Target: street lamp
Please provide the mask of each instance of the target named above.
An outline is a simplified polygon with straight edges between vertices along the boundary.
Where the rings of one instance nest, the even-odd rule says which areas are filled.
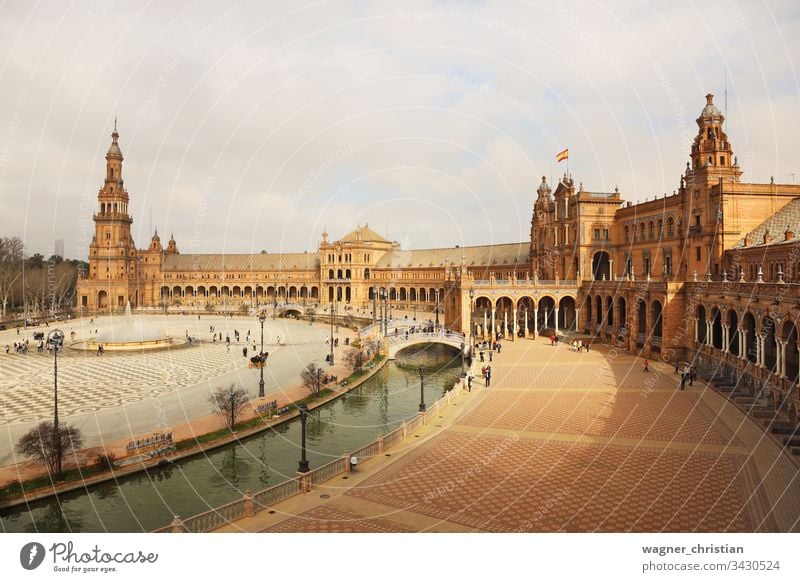
[[[473,332],[474,326],[473,318],[474,316],[473,310],[474,308],[474,294],[475,296],[474,288],[471,287],[469,291],[470,303],[470,324],[469,329],[470,335],[469,339],[470,343],[470,361],[474,360],[474,351],[475,337]]]
[[[259,366],[260,370],[259,391],[259,397],[263,398],[265,395],[263,370],[264,364],[264,325],[266,318],[265,314],[263,311],[259,314],[258,318],[261,328],[261,348]]]
[[[331,318],[330,323],[331,325],[330,348],[329,365],[334,366],[334,320],[333,322],[334,316],[334,301],[331,304]]]
[[[465,367],[465,347],[466,347],[464,342],[461,342],[461,373],[462,377],[466,376]]]
[[[424,365],[419,367],[420,385],[420,399],[419,412],[423,414],[426,410],[426,406],[424,400],[424,375],[425,369]]]
[[[54,363],[54,409],[53,432],[53,447],[56,464],[55,471],[55,476],[56,480],[60,480],[62,472],[62,462],[61,437],[59,429],[58,406],[57,375],[57,355],[59,348],[63,345],[64,333],[58,329],[52,329],[47,336],[47,342],[53,347]]]
[[[306,457],[306,425],[308,413],[308,409],[306,404],[302,404],[299,408],[301,425],[301,459],[299,462],[298,472],[303,473],[309,472],[309,463]]]
[[[335,323],[335,330],[338,335],[339,332],[339,324],[337,319],[336,321],[336,314],[338,306],[338,301],[334,303],[333,314],[333,319]]]
[[[374,327],[376,323],[376,319],[377,311],[376,307],[377,295],[377,286],[373,284],[372,289],[372,322],[373,330],[374,332]]]
[[[438,332],[439,324],[439,291],[437,288],[435,291],[435,300],[436,304],[435,309],[435,317],[436,315],[435,327],[434,332]]]
[[[381,309],[381,322],[384,332],[384,336],[388,335],[388,323],[387,318],[386,297],[387,295],[385,287],[381,287],[380,291]]]

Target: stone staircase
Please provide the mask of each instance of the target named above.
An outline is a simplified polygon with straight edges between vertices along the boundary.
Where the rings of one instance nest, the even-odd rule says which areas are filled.
[[[749,416],[771,433],[777,441],[781,443],[794,455],[800,456],[800,427],[797,423],[793,422],[781,411],[777,411],[763,400],[755,398],[749,391],[728,378],[716,376],[714,373],[698,374],[708,385],[731,400]]]

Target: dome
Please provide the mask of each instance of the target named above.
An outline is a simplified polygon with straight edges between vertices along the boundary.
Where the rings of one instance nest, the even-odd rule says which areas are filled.
[[[542,195],[548,194],[552,191],[546,181],[546,176],[542,176],[542,181],[538,189],[537,190],[537,194]]]
[[[117,158],[122,159],[123,157],[121,150],[118,145],[118,134],[115,126],[115,130],[112,134],[112,143],[107,152],[106,158]]]
[[[703,109],[701,113],[701,118],[718,117],[722,117],[722,113],[713,103],[713,94],[706,95],[707,103]]]

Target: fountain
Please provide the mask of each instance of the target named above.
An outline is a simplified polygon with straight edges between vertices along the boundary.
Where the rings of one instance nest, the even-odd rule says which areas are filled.
[[[170,337],[161,329],[153,324],[149,326],[142,321],[141,316],[133,316],[131,306],[128,300],[123,317],[112,320],[110,327],[102,331],[95,337],[89,340],[71,344],[70,348],[85,350],[97,350],[101,344],[105,351],[135,351],[161,349],[183,345],[187,341]]]

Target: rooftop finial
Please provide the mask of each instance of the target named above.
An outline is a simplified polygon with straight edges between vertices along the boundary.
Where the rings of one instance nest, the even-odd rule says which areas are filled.
[[[114,132],[117,132],[117,118],[115,115],[114,124]]]

